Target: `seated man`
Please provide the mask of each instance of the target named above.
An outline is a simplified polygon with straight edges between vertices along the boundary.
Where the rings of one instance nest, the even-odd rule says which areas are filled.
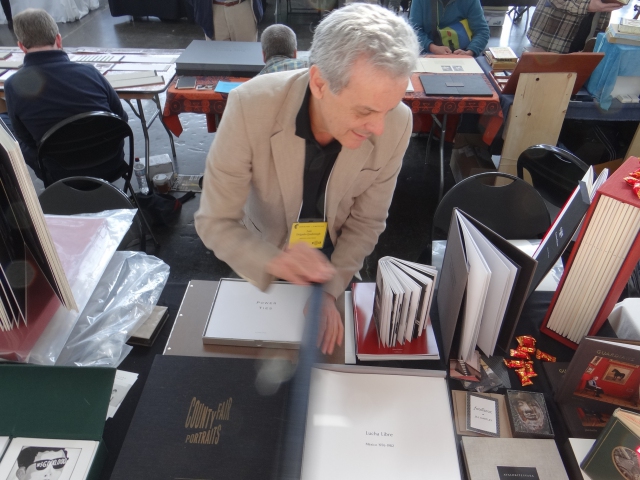
[[[486,48],[490,36],[490,32],[479,0],[418,0],[413,0],[410,11],[410,21],[416,29],[423,53],[428,53],[440,55],[453,53],[462,55],[477,56]],[[439,38],[434,38],[436,28],[442,29],[446,27],[452,27],[461,32],[465,30],[460,22],[464,20],[468,21],[468,27],[471,32],[470,41],[466,46],[454,50],[448,45],[442,45]],[[437,25],[432,19],[432,1],[437,2],[438,21]]]
[[[401,101],[419,53],[417,37],[408,23],[388,10],[375,5],[355,3],[329,13],[317,27],[311,48],[309,69],[274,73],[256,77],[230,92],[227,105],[215,139],[207,157],[200,208],[195,215],[196,230],[206,246],[242,276],[264,290],[276,278],[300,284],[325,283],[319,342],[323,353],[332,353],[336,341],[340,344],[344,329],[335,303],[373,249],[384,228],[397,178],[412,130],[412,113]],[[288,244],[293,226],[306,219],[321,222],[326,229],[323,251],[330,259],[303,243]]]
[[[597,385],[597,383],[598,377],[596,376],[587,381],[587,382],[584,389],[594,391],[596,397],[599,397],[601,392],[603,392],[602,388]]]
[[[279,24],[275,24],[266,28],[261,35],[261,43],[265,65],[258,75],[269,73],[307,68],[307,61],[297,59],[297,41],[295,33],[292,29],[285,25]]]
[[[92,111],[104,111],[114,113],[126,121],[128,118],[116,93],[101,73],[92,66],[70,61],[68,56],[62,49],[62,41],[55,21],[46,11],[39,9],[27,9],[14,17],[14,28],[20,49],[26,53],[23,67],[5,82],[5,97],[12,130],[17,138],[26,162],[34,171],[39,178],[44,180],[37,161],[38,144],[45,133],[56,124],[74,115]],[[120,177],[127,167],[122,150],[112,161],[89,170],[74,170],[72,175],[89,175],[112,181]],[[50,182],[70,176],[69,171],[64,170],[51,159],[43,159]]]
[[[545,51],[559,53],[571,53],[583,50],[586,41],[597,33],[605,30],[609,23],[611,12],[624,6],[617,2],[606,3],[601,0],[580,0],[574,1],[552,0],[538,0],[527,35],[532,47],[527,47],[527,51]]]

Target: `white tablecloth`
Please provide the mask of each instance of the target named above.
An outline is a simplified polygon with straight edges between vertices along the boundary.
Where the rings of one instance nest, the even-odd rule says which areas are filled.
[[[62,23],[75,21],[83,17],[88,14],[90,10],[98,9],[99,5],[99,0],[11,0],[12,13],[14,17],[18,13],[28,8],[40,8],[46,10],[56,21]],[[0,8],[0,23],[6,24],[7,22],[4,13]]]
[[[618,338],[630,340],[640,340],[640,298],[627,298],[615,306],[612,312],[609,316],[609,321],[615,332]]]

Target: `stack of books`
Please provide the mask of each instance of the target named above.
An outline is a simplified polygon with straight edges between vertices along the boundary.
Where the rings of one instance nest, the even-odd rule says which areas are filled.
[[[634,26],[632,25],[623,25],[622,22],[633,22],[637,25],[638,20],[622,19],[620,25],[616,24],[612,24],[607,27],[606,34],[607,41],[610,43],[630,45],[634,45],[636,46],[640,45],[640,34],[637,30],[633,30]],[[635,29],[640,28],[636,26]]]
[[[483,52],[489,64],[494,71],[503,70],[514,70],[518,62],[518,58],[514,52],[510,47],[492,47]]]

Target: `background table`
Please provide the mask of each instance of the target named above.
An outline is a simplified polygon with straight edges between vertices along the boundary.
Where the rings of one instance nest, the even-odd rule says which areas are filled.
[[[490,144],[502,125],[503,117],[499,96],[491,82],[485,79],[494,94],[490,97],[446,97],[426,95],[419,78],[422,73],[412,73],[411,80],[414,91],[405,93],[403,101],[411,110],[414,115],[425,114],[431,115],[441,130],[439,151],[440,155],[440,197],[442,197],[444,182],[444,144],[447,116],[451,114],[473,113],[482,115],[480,123],[485,127],[483,138],[486,144]],[[206,115],[208,131],[215,132],[226,105],[227,95],[214,92],[215,87],[219,81],[244,82],[247,78],[212,76],[196,76],[196,85],[206,87],[201,89],[176,89],[174,81],[168,89],[163,114],[163,121],[166,127],[178,137],[183,131],[179,118],[180,113],[198,113]]]
[[[136,17],[153,16],[158,17],[164,20],[178,20],[185,17],[192,18],[192,11],[184,0],[109,0],[110,13],[114,17],[128,15]]]

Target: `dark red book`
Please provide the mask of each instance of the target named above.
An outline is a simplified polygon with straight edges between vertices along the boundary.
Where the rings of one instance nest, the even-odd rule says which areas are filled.
[[[564,344],[575,349],[585,335],[595,335],[608,317],[619,298],[633,270],[640,259],[640,200],[623,178],[640,168],[640,161],[635,157],[630,157],[598,190],[585,218],[578,237],[541,327],[541,331]]]
[[[354,310],[354,318],[356,341],[356,354],[359,360],[364,361],[405,360],[436,360],[440,358],[432,326],[429,320],[426,328],[421,335],[411,341],[405,341],[404,345],[397,345],[393,347],[384,347],[380,345],[373,316],[373,311],[376,283],[353,283],[352,288],[352,294]]]

